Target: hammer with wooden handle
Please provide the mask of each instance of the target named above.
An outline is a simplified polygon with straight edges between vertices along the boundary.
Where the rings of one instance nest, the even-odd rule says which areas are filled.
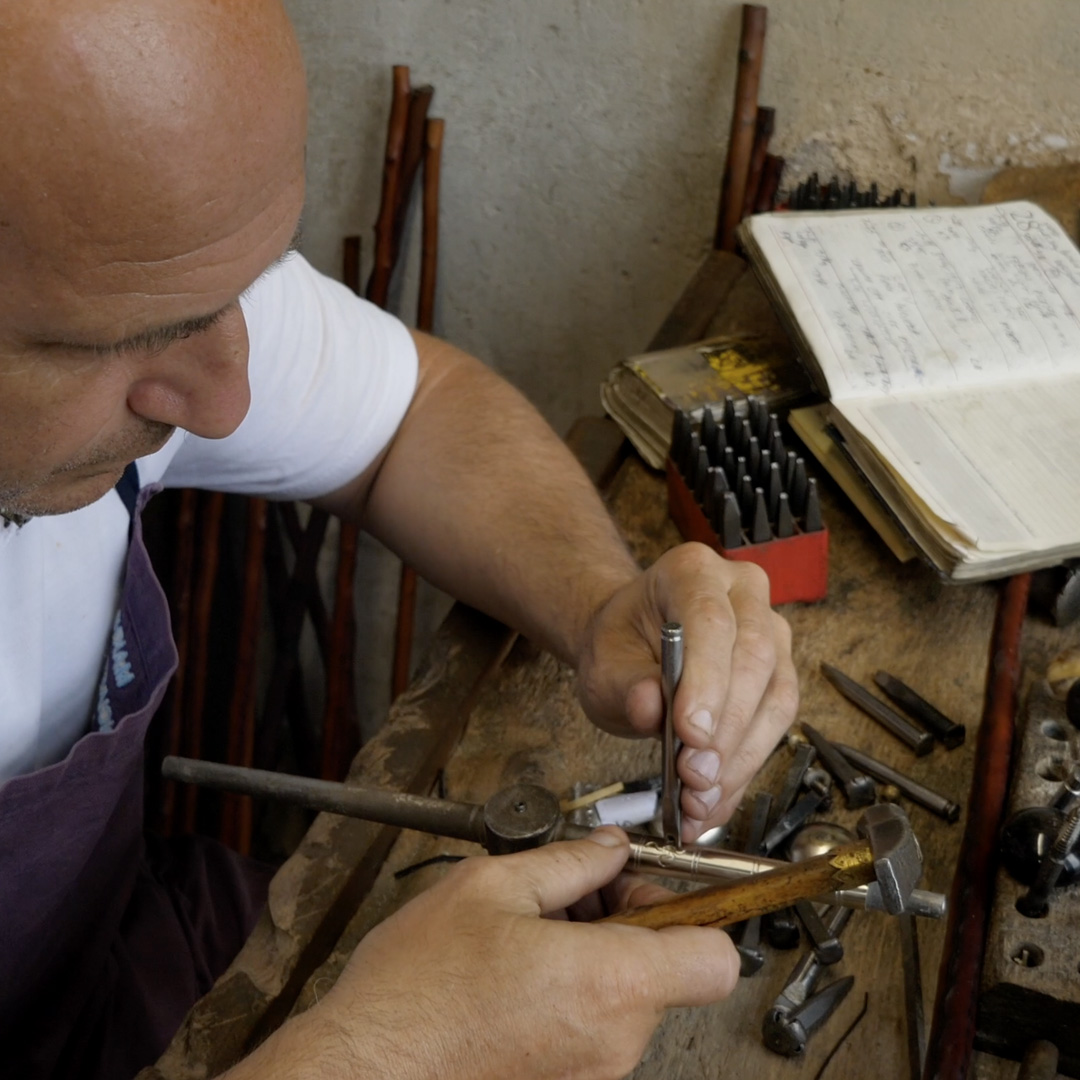
[[[791,905],[795,902],[863,885],[880,892],[881,906],[892,915],[904,912],[907,900],[922,874],[922,854],[905,813],[895,805],[881,804],[868,808],[857,826],[863,839],[802,863],[784,866],[734,882],[681,895],[673,899],[609,917],[607,921],[658,929],[674,925],[729,925]]]

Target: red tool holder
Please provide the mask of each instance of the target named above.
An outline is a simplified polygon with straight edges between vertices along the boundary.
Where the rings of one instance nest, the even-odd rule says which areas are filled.
[[[685,539],[707,544],[727,559],[755,562],[766,571],[770,582],[770,602],[774,605],[797,601],[815,601],[825,599],[827,592],[828,562],[828,530],[824,528],[808,533],[797,527],[793,536],[755,544],[745,543],[737,548],[725,549],[681,476],[677,467],[669,457],[666,468],[669,510],[670,515]]]

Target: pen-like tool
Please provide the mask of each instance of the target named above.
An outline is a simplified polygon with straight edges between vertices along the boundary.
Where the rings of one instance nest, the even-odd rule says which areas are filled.
[[[676,847],[681,847],[681,787],[676,766],[681,744],[674,731],[674,701],[683,666],[683,629],[681,624],[670,622],[663,625],[661,631],[661,669],[664,710],[664,724],[662,742],[662,824],[665,842]]]

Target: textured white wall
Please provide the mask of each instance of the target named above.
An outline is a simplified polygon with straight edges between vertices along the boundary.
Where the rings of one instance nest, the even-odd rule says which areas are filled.
[[[613,363],[644,346],[711,242],[733,94],[740,5],[704,0],[288,0],[305,51],[311,88],[310,189],[305,220],[304,252],[322,269],[338,275],[342,235],[363,232],[368,264],[378,197],[392,63],[409,64],[414,83],[431,82],[437,88],[431,114],[446,118],[437,332],[481,357],[522,388],[561,432],[577,414],[599,412],[597,385]],[[1049,164],[1080,157],[1080,106],[1075,90],[1080,48],[1080,6],[1066,0],[777,0],[770,5],[761,101],[778,109],[774,148],[793,163],[787,178],[802,179],[812,169],[916,190],[921,201],[976,194],[988,173],[1003,164]],[[363,573],[374,586],[368,638],[379,641],[394,600],[386,561],[369,548]],[[367,708],[378,716],[383,707],[382,655],[368,662]],[[415,247],[406,274],[415,277]]]

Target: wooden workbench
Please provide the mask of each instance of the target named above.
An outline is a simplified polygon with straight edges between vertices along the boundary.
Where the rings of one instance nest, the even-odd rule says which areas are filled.
[[[800,716],[825,732],[903,768],[964,806],[971,776],[975,732],[981,713],[996,586],[946,586],[921,564],[899,565],[831,483],[822,477],[824,512],[831,534],[830,583],[827,601],[783,609],[792,626],[802,697]],[[593,729],[577,705],[572,672],[492,622],[459,606],[440,631],[415,682],[353,764],[351,779],[391,789],[428,792],[442,769],[446,797],[480,802],[513,780],[531,780],[565,796],[576,782],[599,785],[658,772],[658,744],[619,740]],[[217,1075],[295,1010],[308,1008],[331,983],[364,933],[446,872],[439,865],[396,879],[393,873],[437,854],[468,852],[468,845],[321,814],[274,880],[267,910],[236,962],[190,1015],[157,1067],[143,1072],[142,1080],[194,1080]],[[797,1061],[782,1059],[763,1049],[760,1032],[764,1011],[780,990],[799,954],[767,951],[766,965],[722,1004],[670,1012],[653,1039],[634,1080],[815,1077],[828,1052],[870,995],[866,1016],[827,1067],[826,1080],[858,1080],[907,1076],[898,927],[887,915],[857,912],[844,935],[846,954],[834,973],[855,975],[854,990]],[[864,682],[880,666],[903,678],[969,730],[965,746],[919,760],[844,701],[819,673],[820,662],[830,661]],[[655,348],[747,328],[781,334],[762,294],[734,257],[713,252],[651,344]],[[608,486],[608,504],[643,565],[680,540],[668,518],[662,478],[632,456],[605,474],[605,437],[592,426],[579,446]],[[925,888],[948,893],[963,829],[906,804],[925,853]],[[1028,671],[1041,677],[1051,656],[1080,638],[1029,618],[1022,650]],[[927,1017],[929,1021],[946,923],[923,921],[920,927]],[[764,767],[752,791],[779,788],[790,754],[781,747]],[[972,1074],[978,1080],[1008,1080],[1017,1066],[977,1054]],[[850,825],[855,818],[839,801],[832,818]]]
[[[830,589],[826,602],[784,609],[792,627],[802,695],[801,716],[831,736],[868,749],[963,803],[970,776],[996,592],[995,586],[945,586],[920,564],[899,565],[838,496],[825,484],[825,513],[831,533]],[[572,672],[520,639],[504,655],[511,639],[486,620],[459,608],[438,641],[424,674],[378,737],[361,752],[353,772],[357,778],[421,791],[430,786],[441,759],[445,759],[444,790],[448,798],[481,801],[513,780],[528,779],[566,795],[576,782],[603,784],[657,772],[659,759],[656,743],[619,740],[593,729],[577,705]],[[439,865],[396,879],[394,872],[437,854],[467,852],[467,845],[323,816],[275,880],[267,913],[233,968],[197,1009],[150,1078],[212,1076],[293,1010],[307,1008],[333,982],[348,954],[369,929],[446,871]],[[904,1076],[905,1046],[898,928],[883,914],[857,913],[845,935],[846,956],[835,972],[855,975],[855,988],[833,1018],[811,1041],[803,1061],[787,1061],[764,1050],[760,1036],[763,1011],[780,990],[798,954],[768,951],[764,969],[742,983],[729,1001],[708,1008],[675,1010],[664,1020],[635,1076],[636,1080],[712,1080],[716,1077],[811,1077],[869,994],[868,1013],[827,1069],[829,1080],[863,1080],[871,1060],[879,1078]],[[970,731],[964,747],[918,760],[839,697],[818,673],[823,659],[864,680],[880,666],[907,680]],[[679,540],[668,518],[661,479],[632,456],[624,462],[610,489],[610,506],[640,560],[646,563]],[[925,887],[948,893],[962,826],[946,824],[917,807],[908,807],[926,856]],[[1031,622],[1023,643],[1027,666],[1040,673],[1067,637],[1050,626]],[[920,928],[928,1016],[943,943],[944,922],[923,921]],[[789,753],[781,747],[764,767],[757,784],[776,791],[787,765]],[[991,1080],[1012,1076],[1016,1067],[980,1058],[975,1075]],[[830,816],[849,825],[855,816],[841,807]]]

